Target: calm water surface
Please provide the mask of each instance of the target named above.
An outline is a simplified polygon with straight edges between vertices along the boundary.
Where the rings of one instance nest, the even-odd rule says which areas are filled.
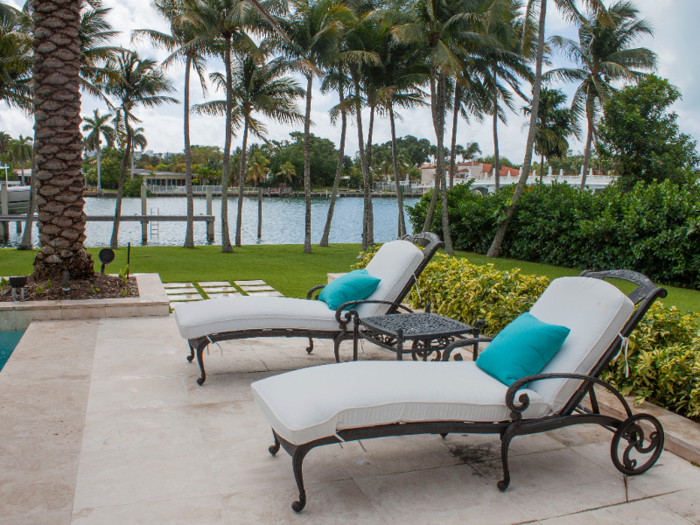
[[[244,198],[242,240],[243,244],[302,244],[304,240],[304,224],[305,204],[303,198],[263,198],[263,217],[262,238],[257,240],[257,198]],[[330,243],[361,243],[363,198],[338,198],[336,204],[330,238]],[[396,238],[398,229],[398,212],[396,199],[390,198],[373,199],[374,215],[375,242],[386,242]],[[148,245],[183,245],[186,222],[160,222],[158,234],[149,235]],[[186,199],[181,197],[148,198],[148,214],[175,215],[186,215]],[[329,198],[312,199],[312,243],[318,243],[322,236],[330,202]],[[93,247],[108,246],[111,237],[112,222],[87,222],[86,245]],[[86,215],[110,215],[114,214],[115,198],[86,198]],[[141,245],[141,225],[137,222],[121,222],[119,239],[121,245]],[[136,215],[141,213],[141,200],[136,198],[128,198],[123,200],[122,215]],[[214,198],[214,214],[217,218],[215,225],[215,244],[221,244],[221,199]],[[237,199],[232,197],[229,201],[229,226],[231,233],[231,241],[234,242],[237,207]],[[205,222],[194,222],[195,244],[200,245],[207,244]],[[195,196],[194,203],[195,215],[203,215],[206,211],[206,198]],[[15,247],[21,239],[12,223],[10,244]],[[404,203],[413,206],[418,200],[414,198],[405,198]],[[39,243],[35,232],[34,243]],[[406,215],[407,228],[411,229]]]

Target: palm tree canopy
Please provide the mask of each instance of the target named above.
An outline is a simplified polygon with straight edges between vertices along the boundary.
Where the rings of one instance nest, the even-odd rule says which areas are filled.
[[[116,139],[116,130],[108,123],[113,116],[110,112],[101,116],[99,109],[95,109],[92,117],[87,117],[83,119],[84,123],[82,130],[89,133],[85,138],[87,148],[95,150],[101,146],[101,139],[104,138],[108,146],[113,146]]]
[[[547,158],[565,156],[569,148],[568,138],[573,135],[579,138],[580,130],[573,112],[566,106],[567,96],[560,90],[542,88],[540,95],[540,102],[538,106],[538,119],[535,140],[535,152]],[[531,111],[531,107],[526,107],[523,111],[528,116]]]
[[[3,4],[0,13],[0,101],[4,101],[10,107],[17,108],[29,113],[33,111],[31,83],[32,53],[32,37],[30,33],[31,20],[26,14],[11,7]]]

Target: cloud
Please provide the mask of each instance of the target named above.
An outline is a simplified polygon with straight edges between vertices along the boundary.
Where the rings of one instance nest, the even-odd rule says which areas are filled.
[[[700,91],[695,88],[700,82],[696,56],[699,36],[695,26],[700,17],[700,2],[684,0],[635,0],[641,16],[651,20],[655,28],[655,37],[639,43],[657,52],[659,62],[658,73],[679,87],[685,98],[673,108],[679,115],[679,125],[683,131],[694,136],[700,136]],[[169,54],[144,42],[131,44],[130,39],[131,31],[141,28],[151,28],[167,32],[168,27],[146,0],[105,0],[106,5],[112,8],[109,18],[114,27],[122,32],[116,40],[116,44],[137,50],[141,55],[163,60]],[[183,105],[171,105],[151,110],[137,110],[149,142],[148,149],[164,152],[182,151]],[[522,162],[527,135],[526,120],[520,113],[508,115],[508,125],[499,124],[500,153],[517,163]],[[339,143],[340,128],[331,124],[328,111],[338,100],[333,94],[321,94],[315,81],[312,111],[313,133]],[[224,145],[224,118],[192,115],[190,119],[192,144]],[[397,121],[397,134],[401,136],[409,134],[436,142],[429,108],[422,108],[412,111],[402,111],[403,120]],[[463,145],[470,141],[478,142],[484,154],[491,154],[493,150],[493,133],[491,120],[487,119],[484,123],[459,121],[457,143]],[[20,112],[5,107],[0,114],[0,127],[14,136],[32,134],[32,122]],[[547,15],[547,37],[556,33],[576,39],[576,29],[565,22],[550,0]],[[303,127],[268,123],[270,138],[276,140],[286,139],[290,131],[300,131]],[[373,142],[381,143],[391,139],[388,119],[376,119]],[[178,89],[173,96],[182,100],[183,67],[179,65],[169,69],[167,73]],[[346,153],[353,156],[358,148],[357,130],[351,118],[351,125],[348,129]],[[104,103],[83,95],[83,115],[89,115],[96,107],[104,111]],[[201,89],[192,81],[191,96],[193,104],[205,101]],[[223,71],[221,61],[212,60],[209,65],[210,71]],[[445,135],[445,144],[451,143],[451,119],[448,115],[448,128]],[[554,56],[553,68],[568,64],[563,58]],[[367,134],[368,112],[363,113],[365,141]],[[573,93],[575,86],[570,85],[562,87],[569,96]],[[571,145],[574,150],[581,150],[583,145],[574,140]],[[210,98],[222,98],[221,93],[210,92]],[[21,1],[9,0],[10,4],[21,7]],[[305,86],[305,80],[299,76],[300,85]],[[234,149],[240,140],[239,136],[234,141]],[[303,100],[298,105],[303,111]]]

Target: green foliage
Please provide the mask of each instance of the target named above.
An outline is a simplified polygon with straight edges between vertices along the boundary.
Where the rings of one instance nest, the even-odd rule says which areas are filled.
[[[310,134],[311,152],[311,181],[313,186],[332,186],[335,175],[338,158],[338,151],[332,141]],[[269,167],[273,173],[278,174],[286,162],[290,162],[295,168],[294,185],[298,186],[303,183],[304,163],[304,134],[300,132],[290,132],[291,141],[282,141],[270,157],[270,163]]]
[[[106,148],[102,150],[101,159],[101,181],[103,189],[117,189],[120,175],[124,152],[113,148]],[[89,166],[86,172],[86,181],[90,186],[97,186],[97,159],[94,157],[87,162]]]
[[[129,265],[127,264],[126,266],[120,269],[118,273],[118,276],[126,285],[127,281],[127,276],[129,272]]]
[[[700,420],[700,337],[697,324],[700,314],[681,313],[676,307],[666,308],[656,302],[647,313],[635,331],[631,334],[627,360],[629,367],[629,375],[626,374],[624,354],[620,355],[604,373],[602,377],[620,390],[621,394],[634,396],[637,402],[648,401],[685,416]]]
[[[599,148],[602,153],[614,158],[623,182],[628,189],[638,181],[662,181],[668,179],[678,184],[696,181],[695,171],[700,163],[695,141],[688,135],[680,132],[677,122],[678,115],[668,110],[681,96],[680,92],[666,80],[650,74],[635,85],[626,87],[615,93],[604,107],[604,116],[599,127],[600,143]]]
[[[46,288],[49,289],[51,288],[51,281],[49,278],[46,283]]]
[[[128,173],[125,181],[123,193],[124,197],[141,197],[141,188],[143,184],[143,176],[135,176],[132,180]]]
[[[528,186],[521,196],[500,253],[505,257],[572,268],[599,270],[625,268],[640,272],[658,282],[696,289],[700,288],[700,255],[697,248],[700,242],[700,189],[693,187],[680,187],[667,181],[662,183],[638,184],[629,192],[614,184],[601,193],[582,192],[566,184]],[[507,187],[487,196],[476,195],[459,185],[447,193],[452,237],[458,250],[486,253],[514,189]],[[421,230],[430,198],[429,193],[407,212],[415,230]],[[430,230],[442,235],[439,208]]]

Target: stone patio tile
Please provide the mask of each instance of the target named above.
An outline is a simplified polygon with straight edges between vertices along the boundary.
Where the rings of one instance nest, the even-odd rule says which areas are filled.
[[[17,515],[46,513],[71,510],[76,480],[75,472],[79,459],[79,454],[53,454],[41,456],[22,456],[6,455],[0,456],[0,516],[9,518]]]
[[[457,458],[463,463],[469,464],[487,461],[500,461],[501,453],[501,444],[500,437],[496,434],[449,434],[442,442],[448,449],[451,455]],[[509,456],[537,453],[565,448],[561,443],[545,434],[535,434],[526,436],[518,436],[510,442]]]
[[[496,487],[482,478],[469,465],[461,465],[405,473],[359,478],[355,481],[387,523],[401,525],[408,523],[427,523],[444,524],[481,523],[493,525],[518,523],[533,520],[532,516],[521,506],[513,502],[508,494],[501,493]],[[312,495],[306,504],[310,508],[315,504]]]
[[[68,355],[57,353],[54,359],[44,356],[36,358],[26,357],[12,360],[3,368],[0,377],[0,385],[6,386],[19,385],[30,383],[36,383],[53,382],[61,384],[65,381],[84,381],[89,382],[91,378],[92,358],[83,358],[78,354],[73,353]]]
[[[145,408],[155,408],[169,406],[189,405],[189,399],[182,377],[166,377],[164,378],[144,378],[129,380],[93,381],[90,391],[90,397],[88,405],[88,412],[99,412],[109,410]]]
[[[158,337],[155,333],[151,337],[131,338],[99,338],[95,351],[95,359],[99,359],[120,356],[125,357],[129,357],[149,355],[177,355],[176,347],[173,345],[174,338],[166,337]]]
[[[97,452],[83,452],[80,461],[73,509],[76,510],[117,505],[124,505],[147,501],[158,501],[188,497],[198,497],[218,494],[212,471],[206,456],[198,447],[162,444],[158,446],[108,450]]]
[[[238,291],[236,287],[230,286],[213,286],[211,287],[202,287],[207,294],[215,293],[230,292],[234,292]]]
[[[326,364],[335,363],[335,358],[332,350],[320,349],[315,348],[313,354],[308,354],[305,349],[305,346],[300,346],[296,340],[292,350],[287,346],[277,345],[270,347],[271,346],[255,345],[255,352],[260,359],[266,366],[270,370],[293,370],[306,367]],[[352,354],[345,353],[345,358],[349,360]],[[341,359],[343,359],[343,353],[341,348]]]
[[[79,510],[73,513],[72,525],[143,525],[152,524],[183,525],[225,525],[229,524],[223,504],[221,496],[217,495],[149,502],[144,502],[132,504]]]
[[[277,291],[253,291],[249,290],[245,292],[250,296],[252,295],[256,296],[277,297],[284,297],[284,296],[281,292]]]
[[[229,297],[242,297],[242,293],[238,292],[213,293],[207,292],[209,296],[210,299],[221,299]]]
[[[274,288],[268,285],[240,285],[241,289],[247,292],[250,291],[255,292],[268,291],[272,291],[275,289]]]
[[[104,319],[100,320],[97,343],[111,339],[123,340],[127,339],[158,338],[168,337],[178,333],[173,314],[168,316],[156,317],[118,318]]]
[[[204,351],[204,364],[207,375],[247,373],[252,372],[266,372],[268,369],[255,352],[249,345],[243,345],[239,344],[235,346],[229,343],[240,343],[240,341],[225,341],[220,343],[222,348],[221,351],[217,345],[210,345],[210,351],[209,355]],[[191,363],[187,362],[186,358],[178,355],[178,359],[181,373],[185,376],[200,376],[200,370],[196,358]]]
[[[51,415],[61,415],[85,412],[90,385],[90,381],[66,381],[60,382],[47,382],[18,384],[8,385],[0,384],[0,422],[6,414],[22,415],[28,418],[33,418]]]
[[[83,452],[95,452],[106,450],[165,445],[184,445],[199,444],[203,442],[193,407],[189,406],[133,409],[99,412],[89,412],[86,417],[82,448]]]
[[[198,293],[194,294],[171,295],[167,295],[171,303],[175,302],[196,301],[201,300],[204,298]]]
[[[61,453],[79,453],[81,449],[83,428],[85,419],[84,412],[68,413],[29,417],[24,413],[14,413],[0,415],[0,455],[34,456]]]
[[[186,362],[183,356],[172,354],[133,355],[122,355],[114,353],[107,356],[96,358],[93,365],[92,376],[93,381],[118,380],[125,380],[152,377],[176,377],[181,375],[180,364]]]
[[[195,382],[199,375],[187,376],[185,378],[186,387],[189,393],[189,398],[192,404],[198,404],[213,403],[225,401],[253,401],[250,385],[256,381],[275,374],[267,371],[260,373],[224,374],[208,375],[204,386],[200,386]]]
[[[190,282],[179,282],[175,283],[166,283],[163,285],[166,290],[171,289],[184,288],[189,287],[193,287],[193,284]]]
[[[638,525],[689,525],[690,522],[673,512],[654,500],[647,499],[640,501],[608,507],[542,521],[542,525],[617,525],[631,523]]]
[[[700,525],[700,488],[692,488],[660,496],[652,499],[654,501],[660,503],[668,509],[690,521],[692,524]]]
[[[202,282],[198,281],[197,283],[202,287],[212,287],[225,286],[229,286],[232,284],[228,281],[220,281],[206,282]]]
[[[269,445],[273,443],[270,427],[257,406],[253,401],[225,401],[223,402],[192,405],[197,426],[204,442],[232,440],[249,437],[252,432],[265,438],[262,444],[269,441]]]
[[[179,296],[183,294],[200,294],[196,287],[190,286],[192,287],[187,287],[171,289],[166,289],[167,296],[170,298]]]
[[[260,524],[273,524],[290,523],[298,521],[308,525],[322,525],[375,524],[380,525],[386,523],[353,481],[343,481],[312,484],[306,487],[307,496],[309,503],[298,518],[290,507],[292,502],[299,498],[292,476],[291,483],[270,484],[265,491],[258,488],[241,488],[222,497],[231,523]]]
[[[564,445],[570,447],[603,442],[609,445],[612,437],[611,432],[599,425],[575,425],[548,432],[547,434]]]
[[[5,519],[0,518],[0,525],[71,525],[71,511],[63,511],[61,512],[43,513],[27,515],[17,516]]]
[[[244,280],[240,281],[234,281],[235,284],[239,286],[255,286],[266,285],[267,283],[263,280]]]
[[[622,474],[612,474],[568,448],[538,453],[509,457],[511,481],[507,493],[510,498],[536,519],[543,519],[626,502],[628,497]],[[474,464],[475,470],[481,475],[497,490],[496,483],[503,475],[500,460]],[[632,497],[639,497],[639,493],[631,489]]]

